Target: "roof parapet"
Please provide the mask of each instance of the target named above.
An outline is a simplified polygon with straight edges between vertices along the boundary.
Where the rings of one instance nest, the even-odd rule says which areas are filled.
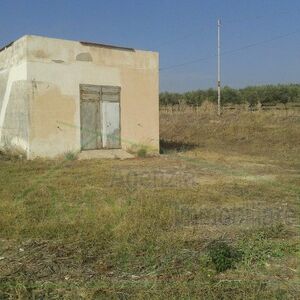
[[[95,43],[91,42],[80,41],[81,44],[86,46],[90,46],[106,48],[113,49],[128,51],[136,52],[135,51],[135,49],[133,48],[119,46],[106,44]]]

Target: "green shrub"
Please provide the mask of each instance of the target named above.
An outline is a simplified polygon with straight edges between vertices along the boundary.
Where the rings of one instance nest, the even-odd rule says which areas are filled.
[[[137,156],[143,158],[145,158],[147,155],[147,149],[143,147],[141,148],[137,151]]]
[[[239,261],[241,257],[240,253],[233,247],[224,241],[218,240],[214,240],[216,241],[211,242],[208,247],[208,254],[216,268],[217,272],[221,272],[225,271],[234,267],[235,263]]]

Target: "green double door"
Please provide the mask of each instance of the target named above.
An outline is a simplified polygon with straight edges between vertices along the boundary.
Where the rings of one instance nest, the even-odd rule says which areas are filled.
[[[120,87],[110,86],[80,85],[80,104],[81,136],[81,149],[84,150],[107,149],[115,149],[121,147],[121,143],[120,134],[121,130],[120,125]]]

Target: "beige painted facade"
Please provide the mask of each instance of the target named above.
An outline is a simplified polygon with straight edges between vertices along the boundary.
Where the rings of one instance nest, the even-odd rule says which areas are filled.
[[[28,159],[39,157],[54,157],[62,155],[70,151],[74,152],[81,151],[80,106],[80,85],[84,84],[100,86],[116,86],[121,88],[120,98],[121,148],[126,150],[137,147],[146,146],[151,152],[159,152],[159,80],[158,53],[154,52],[122,48],[35,36],[24,36],[5,49],[0,52],[0,143],[1,147],[19,148],[26,153]]]

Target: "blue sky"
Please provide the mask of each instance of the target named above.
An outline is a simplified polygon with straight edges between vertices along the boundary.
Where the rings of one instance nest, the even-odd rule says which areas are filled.
[[[13,0],[0,0],[0,45],[3,45],[25,34],[37,34],[53,37],[115,44],[143,49],[160,51],[160,91],[183,91],[216,86],[216,22],[219,16],[222,20],[222,51],[226,52],[257,43],[264,42],[254,47],[248,47],[243,50],[229,53],[222,57],[222,84],[234,87],[241,87],[255,84],[300,82],[300,0],[294,0],[142,0]],[[179,64],[185,64],[179,67],[171,67]],[[185,63],[204,58],[192,63]]]

